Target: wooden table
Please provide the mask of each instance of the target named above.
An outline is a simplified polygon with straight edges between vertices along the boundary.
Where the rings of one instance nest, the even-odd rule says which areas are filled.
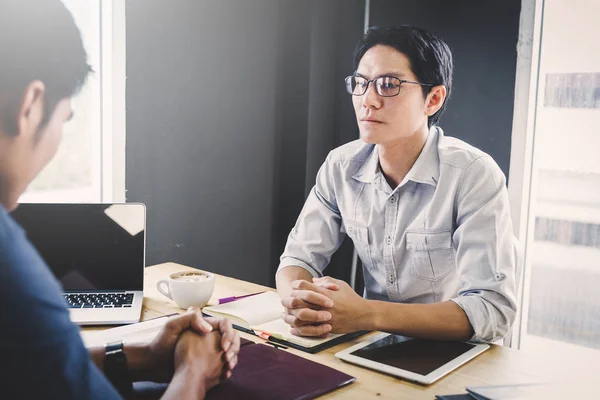
[[[322,397],[329,399],[433,399],[436,395],[445,394],[464,393],[465,386],[477,386],[511,384],[538,382],[553,382],[557,380],[580,383],[596,381],[600,367],[599,360],[587,359],[571,359],[568,354],[552,355],[542,358],[530,356],[525,352],[496,345],[476,358],[430,386],[424,386],[399,379],[344,362],[334,357],[335,353],[362,341],[376,333],[372,333],[315,354],[309,354],[293,349],[284,350],[331,367],[355,377],[356,382]],[[175,312],[185,312],[156,290],[156,282],[174,272],[196,269],[173,263],[168,263],[145,268],[144,296],[142,321]],[[218,298],[245,294],[274,289],[259,285],[223,276],[217,274],[213,295],[209,304],[215,304]],[[264,341],[255,336],[240,332],[242,337],[258,342]],[[84,328],[85,330],[102,328]]]

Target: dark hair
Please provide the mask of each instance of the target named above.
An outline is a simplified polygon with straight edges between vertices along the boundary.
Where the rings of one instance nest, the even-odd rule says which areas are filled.
[[[5,130],[10,133],[15,133],[17,129],[15,117],[26,87],[34,80],[43,81],[46,87],[44,102],[44,114],[42,126],[47,123],[60,100],[77,94],[91,71],[83,45],[80,32],[71,15],[61,0],[0,0],[0,99],[2,103],[0,109],[0,122]]]
[[[408,26],[374,26],[369,28],[356,48],[354,54],[354,69],[356,70],[364,54],[371,48],[377,45],[384,45],[392,47],[407,56],[410,62],[411,69],[417,78],[419,82],[434,85],[445,85],[447,92],[447,100],[450,96],[452,87],[453,61],[451,51],[447,44],[443,41],[424,29]],[[436,125],[440,116],[444,110],[447,102],[445,101],[441,108],[428,119],[428,126]],[[422,86],[424,97],[432,90],[430,86]]]

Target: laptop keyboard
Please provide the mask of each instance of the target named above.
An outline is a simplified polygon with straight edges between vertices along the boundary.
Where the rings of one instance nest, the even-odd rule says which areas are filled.
[[[63,294],[69,308],[123,308],[132,307],[132,305],[134,294],[132,293],[99,293]]]

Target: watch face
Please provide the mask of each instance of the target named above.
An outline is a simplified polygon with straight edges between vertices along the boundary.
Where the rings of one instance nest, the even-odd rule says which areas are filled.
[[[114,352],[112,351],[118,350],[122,350],[123,348],[123,341],[121,340],[122,341],[110,342],[105,345],[105,353]]]

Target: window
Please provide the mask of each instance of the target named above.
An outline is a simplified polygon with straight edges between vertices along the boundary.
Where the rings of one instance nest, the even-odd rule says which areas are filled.
[[[518,342],[521,349],[544,352],[596,352],[600,357],[600,298],[597,294],[600,287],[600,159],[598,155],[600,144],[597,122],[600,118],[600,52],[595,38],[600,34],[597,18],[600,13],[600,3],[586,0],[538,0],[540,26],[539,63],[533,63],[535,77],[533,115],[530,168],[526,164],[524,169],[530,173],[530,188],[524,215],[526,235],[520,239],[525,243],[525,274]]]
[[[20,202],[109,202],[125,200],[124,174],[125,156],[124,134],[125,126],[125,83],[124,2],[108,0],[62,0],[71,12],[80,30],[88,56],[88,60],[94,71],[80,94],[73,99],[74,118],[64,126],[62,143],[55,157],[32,183],[25,194],[20,198]]]
[[[547,107],[572,108],[600,108],[600,73],[550,73],[546,75],[545,90],[545,101],[544,105]]]

